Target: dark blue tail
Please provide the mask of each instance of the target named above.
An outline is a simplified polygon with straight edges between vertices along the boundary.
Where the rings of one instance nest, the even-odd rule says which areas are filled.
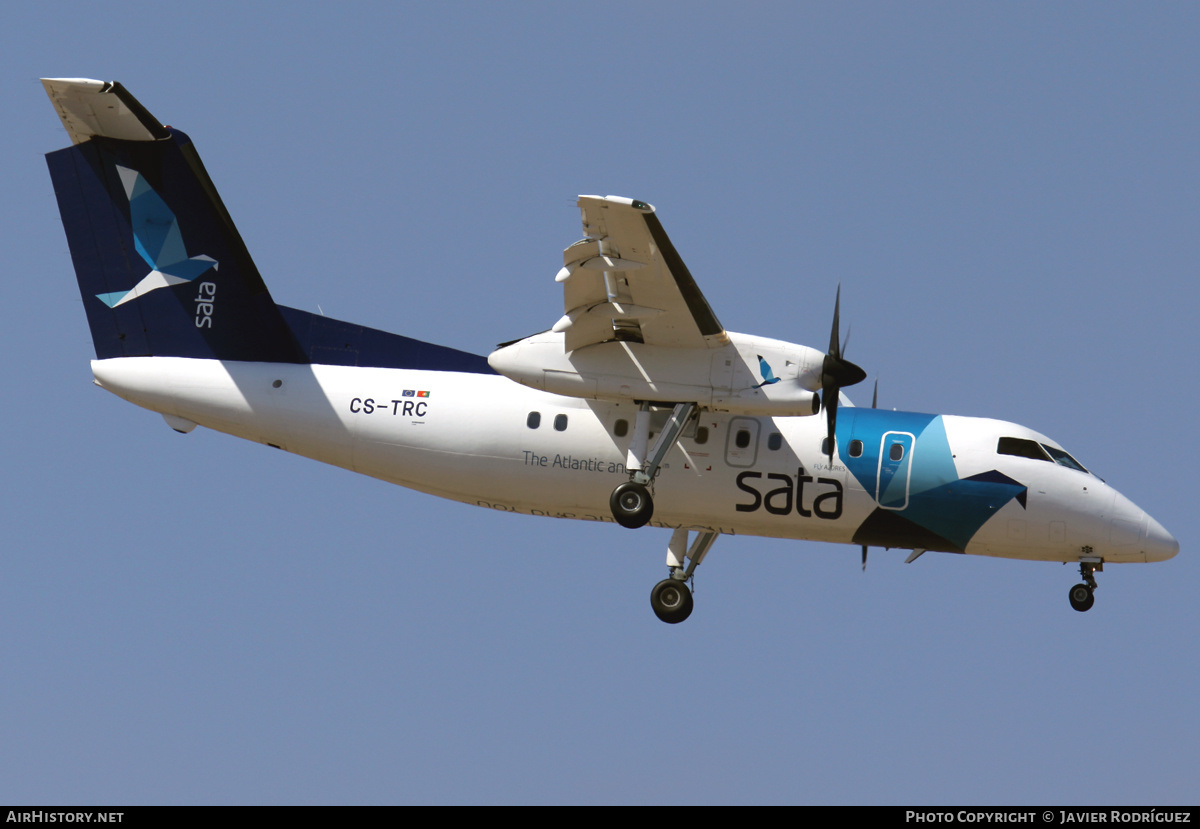
[[[164,356],[249,361],[333,364],[493,373],[485,358],[276,305],[187,135],[161,125],[120,84],[78,79],[42,81],[75,145],[46,156],[98,358]]]
[[[258,361],[308,362],[274,302],[187,135],[168,129],[165,137],[151,140],[122,140],[98,135],[72,147],[49,154],[47,159],[98,358],[172,356]]]

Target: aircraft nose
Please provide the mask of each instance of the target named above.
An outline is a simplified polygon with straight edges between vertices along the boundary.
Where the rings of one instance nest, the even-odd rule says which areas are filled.
[[[1109,536],[1110,548],[1114,554],[1114,560],[1147,561],[1163,561],[1174,557],[1179,552],[1179,543],[1161,524],[1123,495],[1113,491],[1113,499],[1109,514]]]
[[[1179,543],[1163,526],[1154,519],[1147,515],[1146,518],[1147,522],[1143,547],[1147,562],[1154,561],[1164,561],[1172,558],[1179,552]]]

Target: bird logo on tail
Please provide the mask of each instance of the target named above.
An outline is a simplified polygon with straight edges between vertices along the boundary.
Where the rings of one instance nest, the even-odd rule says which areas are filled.
[[[209,270],[218,268],[218,261],[206,255],[188,257],[176,216],[139,172],[117,165],[117,170],[129,201],[131,212],[131,220],[136,250],[151,269],[131,290],[105,293],[95,295],[111,309],[158,289],[191,281]]]

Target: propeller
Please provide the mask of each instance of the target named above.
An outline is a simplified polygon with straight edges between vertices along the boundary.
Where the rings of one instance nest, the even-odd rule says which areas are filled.
[[[831,465],[835,444],[836,421],[839,396],[841,388],[857,384],[866,378],[866,372],[858,366],[842,358],[844,347],[839,341],[840,289],[839,285],[836,298],[829,350],[823,361],[821,382],[822,390],[822,398],[826,412],[828,441],[827,448]]]

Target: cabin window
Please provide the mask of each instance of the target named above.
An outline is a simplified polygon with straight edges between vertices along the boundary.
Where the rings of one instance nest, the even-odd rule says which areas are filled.
[[[568,416],[565,414],[559,414],[555,416],[553,424],[555,430],[561,432],[566,430],[568,423]]]
[[[890,448],[889,455],[890,460],[895,461],[900,461],[904,455],[904,446],[900,443],[893,443]]]
[[[780,433],[774,432],[768,437],[768,448],[771,450],[779,450],[782,445],[782,437]]]
[[[628,434],[629,424],[626,419],[618,419],[614,424],[613,432],[616,437],[623,437]]]
[[[702,445],[707,443],[709,436],[709,431],[707,427],[701,426],[697,426],[694,440],[697,445]]]
[[[997,450],[998,454],[1002,454],[1044,461],[1050,461],[1051,459],[1036,441],[1011,437],[1000,437],[998,443]]]
[[[863,450],[863,441],[855,439],[851,441],[848,448],[850,457],[857,458],[862,456]]]
[[[735,446],[740,449],[746,449],[750,444],[750,432],[746,429],[739,429],[735,435]]]
[[[540,412],[533,411],[528,414],[526,423],[528,428],[532,429],[536,429],[540,426],[541,416]]]
[[[822,440],[820,453],[828,457],[830,454],[830,442],[828,436]]]

